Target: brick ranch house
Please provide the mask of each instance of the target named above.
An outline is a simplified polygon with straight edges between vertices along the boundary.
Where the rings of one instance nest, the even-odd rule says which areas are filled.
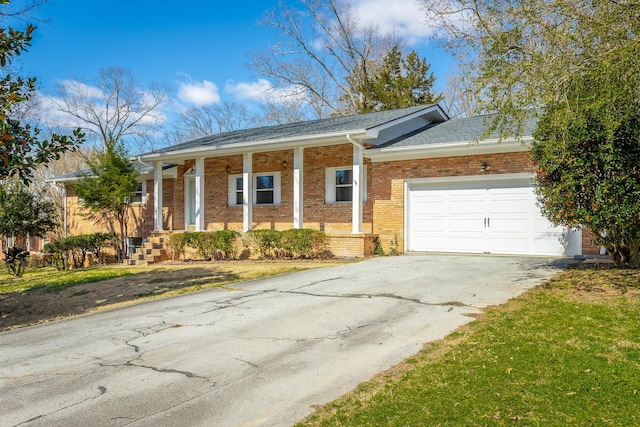
[[[373,238],[377,236],[385,251],[396,246],[399,251],[454,252],[570,256],[599,252],[581,231],[555,227],[540,213],[532,185],[533,167],[527,146],[535,122],[528,123],[529,133],[518,140],[487,139],[477,142],[485,128],[485,116],[450,119],[438,104],[352,116],[333,118],[222,133],[142,154],[136,157],[140,183],[134,197],[132,220],[129,228],[131,236],[161,242],[157,238],[173,231],[233,230],[310,228],[324,231],[329,236],[332,250],[338,256],[367,256],[373,252]],[[109,224],[96,224],[83,218],[76,194],[69,188],[66,197],[65,229],[70,235],[109,229]],[[52,179],[62,185],[77,178],[77,173]]]

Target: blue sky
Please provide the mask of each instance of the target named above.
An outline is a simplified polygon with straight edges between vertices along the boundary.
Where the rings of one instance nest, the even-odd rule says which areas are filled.
[[[103,2],[80,0],[50,0],[49,4],[38,10],[37,15],[49,22],[40,23],[30,50],[22,56],[21,62],[25,72],[38,78],[43,93],[51,94],[56,83],[68,79],[79,79],[91,84],[100,69],[115,66],[131,69],[142,87],[156,81],[172,89],[174,99],[185,107],[223,101],[241,101],[250,99],[247,93],[260,80],[246,66],[247,56],[252,49],[266,48],[275,42],[275,34],[269,29],[261,27],[256,23],[265,12],[276,4],[277,0],[208,1],[114,0]],[[415,0],[354,0],[363,21],[373,21],[383,29],[394,28],[412,42],[411,46],[430,62],[440,87],[444,85],[449,64],[442,55],[427,47],[428,30]]]

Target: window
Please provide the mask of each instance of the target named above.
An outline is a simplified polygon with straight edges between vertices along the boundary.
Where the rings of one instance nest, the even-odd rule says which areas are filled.
[[[280,205],[280,172],[262,173],[253,175],[253,205]],[[230,175],[228,183],[228,206],[243,206],[243,179],[242,175]]]
[[[254,202],[256,205],[265,204],[274,204],[275,181],[273,175],[260,175],[255,177],[255,198]]]
[[[325,201],[327,204],[342,203],[351,203],[353,195],[353,167],[338,167],[336,168],[327,168],[325,176]],[[367,198],[366,166],[364,170],[363,195],[363,201],[366,202]]]
[[[234,182],[235,180],[235,188],[233,193],[235,196],[234,203],[232,204],[238,205],[242,205],[243,203],[243,178],[241,177],[235,177]]]
[[[146,189],[146,182],[142,181],[143,182],[137,182],[136,185],[135,189],[129,201],[130,204],[141,204],[145,203]]]
[[[336,169],[335,172],[335,202],[351,202],[353,194],[353,171],[348,169]]]

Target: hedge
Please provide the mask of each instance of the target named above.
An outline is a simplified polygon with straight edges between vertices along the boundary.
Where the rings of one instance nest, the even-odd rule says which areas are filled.
[[[328,258],[332,257],[329,247],[329,243],[325,233],[317,230],[307,229],[291,229],[286,231],[268,230],[253,230],[248,233],[254,241],[258,249],[260,257],[265,258],[300,258],[305,259]]]
[[[237,256],[237,242],[241,235],[239,232],[231,230],[221,230],[213,232],[197,232],[173,233],[169,238],[167,244],[170,250],[180,258],[181,254],[184,258],[187,246],[196,250],[201,258],[210,260],[213,259],[235,259]]]

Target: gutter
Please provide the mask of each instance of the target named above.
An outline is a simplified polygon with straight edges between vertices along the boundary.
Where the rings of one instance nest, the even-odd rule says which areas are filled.
[[[478,141],[461,141],[453,143],[446,143],[430,145],[378,148],[367,149],[366,156],[374,162],[392,161],[399,160],[406,160],[418,158],[432,158],[454,156],[474,155],[500,153],[526,151],[530,149],[529,145],[534,139],[531,137],[524,137],[519,140],[512,138],[505,140],[494,139]]]
[[[355,146],[359,148],[364,151],[367,148],[363,146],[363,145],[351,138],[351,136],[348,132],[346,135],[346,139]]]
[[[222,156],[252,152],[273,151],[281,149],[289,149],[294,148],[300,144],[305,143],[310,146],[323,145],[322,140],[338,140],[346,135],[351,135],[355,134],[370,137],[365,130],[356,130],[348,132],[341,132],[313,135],[306,135],[301,137],[256,141],[245,143],[240,143],[230,144],[226,146],[208,146],[182,150],[157,153],[150,153],[146,155],[139,155],[138,158],[147,160],[164,159],[164,161],[169,161],[177,159],[188,159],[204,155],[205,156]]]

